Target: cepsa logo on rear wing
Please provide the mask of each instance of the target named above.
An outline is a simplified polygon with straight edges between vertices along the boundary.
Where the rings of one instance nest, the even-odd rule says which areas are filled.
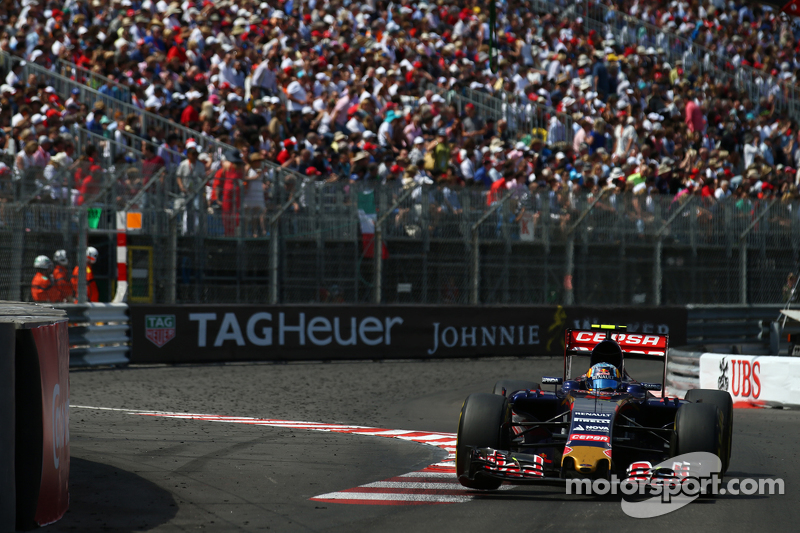
[[[589,355],[594,347],[600,342],[608,338],[615,340],[627,358],[658,359],[665,357],[668,346],[668,335],[631,333],[612,333],[607,331],[587,330],[571,330],[566,331],[566,355]]]

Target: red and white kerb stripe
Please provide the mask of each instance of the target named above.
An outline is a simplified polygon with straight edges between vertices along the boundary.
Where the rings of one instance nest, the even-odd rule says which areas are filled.
[[[467,502],[480,495],[480,491],[475,491],[462,486],[458,481],[455,474],[455,457],[456,435],[452,433],[441,433],[418,431],[385,429],[361,426],[239,417],[230,417],[210,415],[151,413],[139,412],[140,415],[219,422],[237,423],[371,436],[400,439],[437,447],[446,451],[449,455],[444,461],[430,465],[424,469],[349,489],[315,496],[310,500],[347,504],[390,505],[416,505],[458,503]],[[501,489],[512,488],[503,485]]]

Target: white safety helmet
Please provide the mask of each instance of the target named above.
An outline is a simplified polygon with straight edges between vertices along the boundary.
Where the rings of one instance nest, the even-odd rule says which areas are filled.
[[[98,256],[98,252],[96,248],[91,246],[90,245],[87,249],[87,262],[90,264],[94,264],[97,260]]]
[[[56,251],[54,255],[54,262],[60,265],[64,266],[68,266],[69,262],[66,250],[61,249]]]
[[[53,267],[53,263],[48,257],[44,255],[40,255],[35,258],[34,265],[34,269],[51,270]]]

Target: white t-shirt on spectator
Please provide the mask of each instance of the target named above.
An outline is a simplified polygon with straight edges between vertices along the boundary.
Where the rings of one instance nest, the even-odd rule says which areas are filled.
[[[346,127],[350,132],[354,132],[363,133],[366,129],[364,125],[355,117],[355,116],[346,122]]]
[[[473,161],[469,158],[465,158],[460,165],[461,172],[464,178],[465,179],[470,180],[474,178],[474,166]]]
[[[752,164],[754,160],[755,155],[759,153],[759,150],[757,146],[753,144],[745,144],[743,149],[745,169],[749,168]]]
[[[292,97],[297,99],[302,103],[297,103],[290,100],[287,102],[289,112],[301,111],[307,100],[307,94],[303,86],[297,81],[292,81],[287,87],[287,94]]]
[[[389,145],[389,143],[393,136],[393,130],[391,122],[384,121],[380,126],[378,130],[378,138],[380,146],[385,147]]]

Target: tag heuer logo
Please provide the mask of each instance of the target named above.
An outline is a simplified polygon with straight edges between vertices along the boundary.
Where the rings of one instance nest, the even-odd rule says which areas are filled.
[[[146,338],[160,348],[176,336],[175,321],[175,315],[145,315],[146,327]]]

